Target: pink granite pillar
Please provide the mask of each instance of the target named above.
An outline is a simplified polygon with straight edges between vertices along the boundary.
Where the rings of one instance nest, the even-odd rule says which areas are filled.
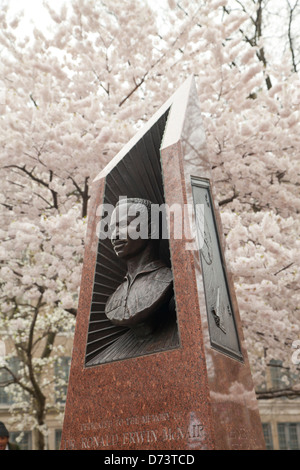
[[[63,429],[61,449],[120,450],[199,450],[222,449],[264,449],[264,444],[262,431],[232,280],[230,274],[226,272],[232,311],[228,328],[234,328],[236,354],[230,354],[230,344],[219,348],[212,345],[211,336],[222,339],[220,331],[209,327],[211,312],[207,311],[206,295],[199,249],[193,238],[197,230],[193,212],[190,218],[184,217],[184,206],[193,211],[195,205],[191,178],[203,178],[210,184],[212,201],[214,190],[194,81],[191,76],[182,86],[114,159],[94,182],[93,198],[90,204],[87,235],[79,304]],[[126,158],[136,159],[134,149],[148,136],[155,136],[161,116],[166,116],[167,122],[161,145],[162,193],[166,199],[153,201],[182,209],[180,217],[186,231],[181,238],[174,237],[174,226],[179,220],[171,216],[169,246],[174,285],[179,342],[176,346],[163,348],[111,361],[96,353],[87,361],[87,344],[93,318],[97,318],[92,305],[93,294],[102,297],[101,286],[95,291],[95,268],[101,270],[101,265],[96,268],[99,245],[96,227],[101,218],[99,207],[114,184],[109,176],[121,173],[127,168],[129,172],[139,171],[138,165],[123,165]],[[147,179],[155,166],[145,162],[144,178],[136,176],[138,196],[150,197],[155,181]],[[122,182],[115,185],[112,192],[124,196],[126,178],[122,176]],[[218,210],[214,209],[220,238],[222,233]],[[98,340],[93,329],[89,348]],[[100,311],[98,322],[103,322]]]

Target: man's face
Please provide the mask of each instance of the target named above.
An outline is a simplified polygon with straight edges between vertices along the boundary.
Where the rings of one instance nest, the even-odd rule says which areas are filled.
[[[0,450],[5,450],[6,448],[6,446],[8,442],[8,437],[4,436],[0,436]]]
[[[129,259],[135,256],[145,248],[148,242],[148,238],[141,238],[140,232],[141,230],[140,224],[146,231],[146,235],[148,232],[147,208],[143,207],[140,215],[138,218],[133,204],[122,204],[113,211],[110,224],[111,234],[111,241],[115,252],[118,257],[125,259]]]

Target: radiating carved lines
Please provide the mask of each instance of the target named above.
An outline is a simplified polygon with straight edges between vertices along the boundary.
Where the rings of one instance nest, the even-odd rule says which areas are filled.
[[[115,205],[120,196],[146,198],[157,204],[163,204],[164,200],[160,159],[160,147],[167,119],[168,109],[148,132],[136,144],[111,171],[106,177],[103,204],[110,204]],[[101,363],[111,360],[114,356],[113,345],[117,340],[122,354],[132,350],[137,355],[139,348],[132,347],[132,341],[125,336],[129,329],[114,326],[107,318],[104,312],[107,299],[122,281],[125,274],[125,265],[116,256],[109,240],[99,240],[98,247],[98,254],[95,267],[93,290],[90,312],[90,316],[86,354],[86,364],[91,366],[95,357],[101,355]],[[163,251],[166,257],[170,255],[164,245]],[[107,350],[107,355],[103,352]]]

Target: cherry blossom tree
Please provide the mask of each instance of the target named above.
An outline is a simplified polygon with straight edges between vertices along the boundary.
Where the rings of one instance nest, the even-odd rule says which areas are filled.
[[[0,327],[3,339],[12,341],[12,354],[17,355],[24,366],[16,373],[9,368],[9,355],[2,359],[1,365],[7,372],[7,384],[27,392],[18,398],[26,416],[33,418],[38,430],[39,448],[44,448],[44,427],[48,404],[45,393],[50,381],[41,373],[63,353],[63,346],[58,340],[60,331],[72,335],[76,313],[91,182],[97,174],[190,73],[195,76],[220,210],[227,242],[226,254],[232,269],[255,383],[260,384],[266,367],[272,359],[279,360],[292,371],[298,366],[292,360],[292,345],[299,337],[299,216],[300,150],[299,111],[300,97],[295,47],[281,50],[280,59],[271,51],[269,40],[265,39],[259,12],[267,14],[261,1],[167,1],[158,9],[154,1],[116,0],[112,1],[72,0],[54,12],[50,2],[45,3],[51,28],[41,31],[36,25],[29,37],[20,35],[18,18],[11,16],[9,2],[3,2],[0,15],[0,40],[1,132],[0,136],[1,206],[1,307]],[[288,2],[286,21],[294,21],[298,6]],[[286,36],[294,46],[296,41],[292,22]],[[287,387],[294,395],[298,387]]]

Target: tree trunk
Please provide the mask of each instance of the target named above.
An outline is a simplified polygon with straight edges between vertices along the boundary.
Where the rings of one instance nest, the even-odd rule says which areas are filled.
[[[44,427],[45,423],[45,408],[46,400],[43,394],[38,397],[36,397],[36,407],[35,405],[36,412],[36,417],[39,428],[38,430],[37,428],[37,449],[35,450],[45,450],[45,438],[43,433],[41,429],[40,428]]]

